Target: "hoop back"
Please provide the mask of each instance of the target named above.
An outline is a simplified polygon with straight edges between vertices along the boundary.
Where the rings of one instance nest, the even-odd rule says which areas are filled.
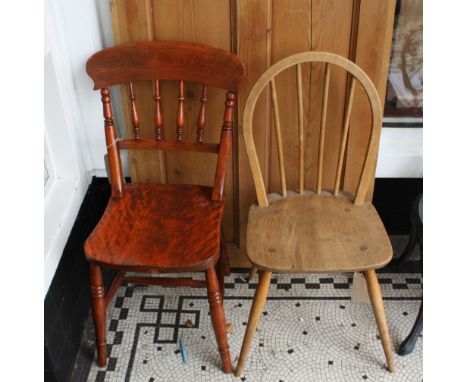
[[[300,178],[299,193],[303,192],[304,186],[303,108],[302,103],[301,64],[308,63],[325,63],[325,75],[323,92],[322,113],[320,125],[319,154],[316,192],[321,193],[321,189],[326,118],[326,114],[328,99],[328,89],[330,81],[330,65],[335,65],[345,70],[351,77],[350,89],[345,114],[342,138],[338,163],[334,193],[338,194],[345,150],[347,146],[350,118],[356,80],[360,83],[366,94],[370,105],[372,116],[372,123],[371,134],[354,199],[356,205],[362,204],[373,178],[381,130],[382,114],[381,104],[378,93],[373,83],[364,71],[351,61],[339,55],[327,52],[304,52],[284,58],[269,68],[257,81],[250,92],[245,105],[243,117],[243,133],[249,162],[253,176],[259,206],[268,206],[267,195],[253,138],[252,123],[254,110],[260,95],[267,85],[271,83],[271,92],[278,150],[282,194],[286,197],[286,187],[283,150],[275,80],[276,76],[290,67],[297,66],[297,71],[299,127],[299,172]]]

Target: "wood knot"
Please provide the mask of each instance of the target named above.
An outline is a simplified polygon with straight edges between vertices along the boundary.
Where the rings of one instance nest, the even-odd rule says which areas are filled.
[[[352,210],[349,208],[345,208],[344,210],[345,212],[349,212]]]
[[[368,249],[368,247],[364,245],[360,247],[360,250],[363,251],[367,251]]]

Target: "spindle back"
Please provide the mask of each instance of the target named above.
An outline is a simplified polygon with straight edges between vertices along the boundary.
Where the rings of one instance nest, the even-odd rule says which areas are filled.
[[[177,150],[214,153],[218,154],[212,196],[212,200],[221,200],[231,146],[235,104],[238,88],[245,74],[245,67],[238,57],[227,51],[206,45],[193,43],[160,41],[146,41],[115,46],[98,52],[90,57],[85,68],[94,82],[94,90],[101,89],[105,126],[105,132],[113,197],[121,197],[123,190],[123,175],[120,157],[120,149],[138,149]],[[219,144],[202,142],[206,120],[207,86],[211,86],[227,90],[221,135]],[[113,117],[109,86],[128,83],[131,120],[134,135],[133,139],[118,138]],[[154,126],[154,139],[140,139],[140,119],[137,108],[136,99],[135,82],[153,80]],[[187,81],[200,83],[200,105],[197,126],[197,139],[193,142],[184,142],[184,132],[186,125],[184,106],[185,100],[185,85]],[[177,115],[163,118],[161,86],[160,82],[166,80],[178,80]],[[168,141],[164,139],[164,129],[175,128],[176,141]]]
[[[268,202],[265,187],[253,138],[252,123],[255,106],[260,95],[267,85],[271,85],[271,99],[273,107],[273,117],[275,128],[281,184],[281,193],[285,198],[287,194],[287,189],[281,128],[275,77],[290,67],[296,66],[296,76],[298,108],[298,115],[299,183],[297,188],[300,194],[304,194],[304,169],[305,165],[304,146],[304,121],[302,79],[302,64],[311,63],[325,63],[323,93],[320,121],[320,128],[318,150],[318,157],[317,180],[315,191],[319,195],[322,191],[323,165],[326,124],[331,65],[335,65],[347,71],[350,80],[341,140],[334,188],[333,192],[336,196],[340,190],[344,158],[348,142],[349,128],[355,89],[357,80],[365,91],[369,102],[372,116],[372,125],[370,137],[356,192],[354,196],[354,204],[358,205],[363,203],[372,180],[375,167],[380,135],[382,119],[382,112],[379,96],[373,83],[361,68],[344,57],[328,52],[304,52],[284,58],[272,66],[257,80],[250,93],[246,102],[243,117],[243,134],[250,166],[253,175],[259,206],[267,206]]]

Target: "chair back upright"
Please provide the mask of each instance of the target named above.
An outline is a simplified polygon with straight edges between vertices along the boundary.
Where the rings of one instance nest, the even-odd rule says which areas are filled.
[[[339,151],[333,194],[336,195],[340,192],[344,158],[348,145],[349,127],[356,85],[356,81],[362,86],[369,102],[372,116],[372,123],[371,132],[364,161],[361,169],[357,188],[353,200],[356,205],[364,203],[368,191],[373,179],[381,130],[382,118],[381,104],[378,93],[374,85],[364,71],[351,61],[339,55],[327,52],[304,52],[284,58],[269,68],[257,81],[253,87],[247,99],[243,116],[243,133],[249,162],[253,176],[259,206],[268,206],[268,201],[265,186],[253,137],[252,126],[253,116],[255,107],[261,93],[269,84],[270,88],[276,139],[278,150],[278,162],[282,196],[287,197],[287,190],[284,152],[277,92],[275,78],[288,68],[296,66],[297,104],[298,119],[299,177],[298,191],[301,196],[304,192],[305,157],[304,150],[304,115],[302,81],[302,64],[311,63],[324,63],[324,85],[322,91],[322,99],[318,148],[317,177],[315,192],[320,195],[323,191],[323,171],[326,123],[329,98],[330,77],[332,65],[342,68],[346,71],[350,79]]]
[[[231,149],[235,104],[239,86],[245,74],[245,67],[238,57],[227,51],[206,45],[193,43],[160,41],[148,41],[120,45],[105,49],[94,54],[88,61],[86,67],[88,73],[93,80],[95,90],[100,89],[102,98],[106,140],[113,199],[122,196],[124,180],[120,155],[120,149],[146,150],[150,149],[161,150],[176,150],[213,153],[218,155],[212,193],[212,200],[222,200],[229,155]],[[219,143],[207,143],[203,142],[206,119],[207,89],[208,85],[226,90],[225,108]],[[131,121],[133,128],[133,139],[118,139],[112,110],[109,86],[128,84]],[[153,80],[154,128],[154,139],[141,139],[140,134],[140,118],[136,104],[135,82]],[[176,141],[164,140],[164,122],[161,104],[161,81],[178,81],[177,115],[175,119]],[[184,130],[187,129],[184,109],[186,80],[200,84],[200,102],[195,142],[184,142]]]

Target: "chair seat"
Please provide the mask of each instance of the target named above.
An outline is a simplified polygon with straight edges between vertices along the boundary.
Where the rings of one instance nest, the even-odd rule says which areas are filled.
[[[147,184],[125,184],[122,198],[111,199],[100,221],[85,243],[85,252],[89,261],[115,268],[121,268],[145,271],[199,271],[214,266],[219,257],[220,233],[221,221],[224,202],[211,201],[211,187],[184,185]]]
[[[367,202],[359,206],[355,206],[352,201],[343,195],[335,196],[328,193],[317,194],[307,190],[303,195],[289,192],[286,198],[270,194],[268,207],[250,206],[247,229],[247,253],[251,262],[260,269],[281,272],[324,272],[357,271],[380,268],[388,263],[392,257],[392,247],[384,227],[373,205]]]

